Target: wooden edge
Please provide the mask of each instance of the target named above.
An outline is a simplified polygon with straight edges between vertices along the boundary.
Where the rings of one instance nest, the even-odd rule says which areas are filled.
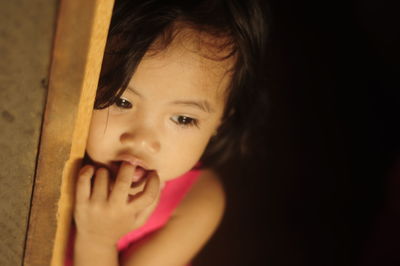
[[[114,0],[92,0],[88,1],[74,0],[64,0],[60,2],[49,81],[49,87],[43,125],[35,180],[34,185],[24,259],[24,265],[63,265],[72,216],[75,177],[84,155],[90,120],[110,21]]]

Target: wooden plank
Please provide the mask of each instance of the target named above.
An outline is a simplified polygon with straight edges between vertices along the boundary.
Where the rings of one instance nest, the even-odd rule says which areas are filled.
[[[88,1],[74,0],[65,0],[60,2],[49,83],[49,90],[47,100],[39,155],[25,252],[24,265],[63,265],[64,257],[71,220],[75,177],[84,154],[90,119],[94,101],[109,24],[112,12],[113,0],[92,0]]]
[[[0,177],[0,265],[22,265],[22,261],[32,192],[32,188],[37,156],[47,88],[41,84],[48,78],[58,0],[14,0],[12,1],[0,1],[0,166],[1,170]]]

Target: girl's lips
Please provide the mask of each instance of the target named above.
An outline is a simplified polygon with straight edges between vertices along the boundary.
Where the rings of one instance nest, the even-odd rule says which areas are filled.
[[[137,166],[135,170],[134,174],[132,178],[132,182],[137,182],[141,180],[147,173],[147,171],[143,168],[139,166]]]
[[[132,186],[140,185],[146,178],[148,173],[152,171],[153,170],[148,170],[140,166],[136,165],[135,167],[135,171],[132,176]],[[112,178],[115,179],[117,176],[120,169],[121,165],[123,161],[114,161],[110,167],[108,168],[110,169],[112,174]]]
[[[113,161],[113,165],[115,166],[115,174],[117,174],[122,163],[122,162],[126,162],[130,164],[135,166],[135,171],[132,177],[133,186],[136,183],[142,183],[141,181],[145,180],[147,175],[150,171],[153,171],[153,169],[149,169],[147,165],[144,161],[139,159],[131,154],[126,153],[118,156],[117,156],[115,161]]]
[[[140,166],[142,168],[146,170],[150,170],[148,166],[147,166],[145,162],[130,154],[123,154],[118,156],[117,157],[115,161],[115,162],[119,162],[124,161],[136,166]]]

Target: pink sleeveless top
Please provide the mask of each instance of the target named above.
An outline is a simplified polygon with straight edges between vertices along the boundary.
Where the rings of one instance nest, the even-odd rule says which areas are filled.
[[[166,182],[164,187],[161,192],[160,198],[158,204],[153,212],[149,217],[146,223],[142,227],[130,232],[121,238],[117,243],[118,251],[120,252],[127,248],[131,244],[152,232],[163,227],[167,223],[173,212],[198,178],[200,170],[192,170],[175,179]],[[65,263],[65,266],[73,266],[73,246],[75,235],[75,228],[72,228],[67,251]]]

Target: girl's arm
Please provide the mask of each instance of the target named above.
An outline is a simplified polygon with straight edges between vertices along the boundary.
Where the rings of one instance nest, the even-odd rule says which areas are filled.
[[[216,229],[222,217],[225,206],[225,196],[223,188],[216,174],[209,170],[204,170],[196,183],[177,209],[174,215],[164,227],[146,239],[130,247],[121,255],[120,264],[126,266],[182,266],[187,264],[200,250]]]

